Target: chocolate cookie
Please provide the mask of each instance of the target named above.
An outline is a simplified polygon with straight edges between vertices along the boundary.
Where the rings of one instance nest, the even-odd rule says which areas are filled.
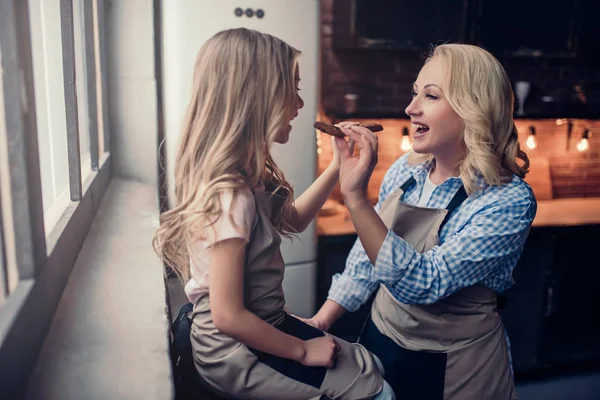
[[[333,125],[320,122],[315,122],[314,127],[319,130],[330,135],[338,137],[343,137],[345,136],[341,130],[341,129]],[[378,132],[383,130],[382,125],[375,123],[366,123],[364,124],[359,124],[359,126],[364,127],[374,132]]]

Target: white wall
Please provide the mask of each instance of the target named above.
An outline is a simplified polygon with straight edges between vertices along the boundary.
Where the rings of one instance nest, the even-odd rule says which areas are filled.
[[[156,87],[154,31],[154,12],[152,0],[111,0],[106,3],[107,23],[106,27],[109,101],[109,115],[111,134],[111,150],[113,158],[113,175],[155,185],[158,181],[157,168],[157,91]]]

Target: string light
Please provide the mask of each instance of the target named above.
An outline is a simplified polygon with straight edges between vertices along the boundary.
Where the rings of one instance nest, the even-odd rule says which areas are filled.
[[[579,152],[583,152],[588,150],[589,148],[589,138],[591,137],[591,133],[590,131],[586,129],[582,134],[582,138],[579,142],[576,147]]]
[[[569,121],[565,118],[559,118],[561,119],[557,119],[556,122],[555,122],[557,126],[559,126],[563,124],[568,122]]]
[[[403,127],[402,132],[402,136],[400,148],[405,152],[409,151],[411,149],[411,145],[409,137],[409,131],[407,127]]]
[[[317,129],[316,132],[316,136],[317,142],[316,140],[317,148],[317,153],[319,156],[322,152],[321,144],[322,146],[321,134]]]
[[[537,146],[537,141],[535,135],[535,128],[534,126],[530,126],[529,129],[529,134],[526,141],[526,145],[528,148],[532,150],[536,148]]]

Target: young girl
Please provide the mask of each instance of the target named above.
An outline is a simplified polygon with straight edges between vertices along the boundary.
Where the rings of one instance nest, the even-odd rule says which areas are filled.
[[[348,343],[328,335],[286,313],[282,284],[284,264],[280,250],[281,236],[288,236],[305,229],[321,207],[337,181],[339,173],[339,156],[335,156],[333,162],[306,192],[294,202],[292,188],[269,154],[272,143],[286,143],[291,133],[290,121],[296,117],[304,101],[298,96],[299,73],[297,59],[300,53],[278,38],[247,29],[233,29],[218,33],[201,48],[196,61],[192,95],[177,156],[175,173],[177,206],[162,215],[154,244],[160,256],[187,283],[186,293],[194,306],[191,339],[197,371],[205,382],[215,391],[227,397],[255,399],[301,399],[318,398],[322,395],[338,399],[394,398],[388,385],[384,384],[376,359],[360,345]]]
[[[452,399],[511,399],[516,397],[510,365],[508,343],[498,311],[496,294],[512,286],[512,271],[521,253],[536,212],[536,201],[528,184],[523,181],[529,164],[526,154],[520,150],[517,132],[512,118],[513,96],[509,80],[501,64],[488,52],[476,46],[449,44],[438,46],[422,68],[413,87],[413,100],[406,109],[413,125],[413,151],[393,164],[383,179],[376,211],[368,202],[364,189],[376,161],[377,141],[373,133],[352,123],[344,123],[344,132],[356,141],[360,149],[360,158],[353,158],[340,139],[336,139],[341,159],[340,187],[359,237],[348,258],[344,273],[335,277],[325,304],[310,323],[325,330],[347,310],[354,311],[377,290],[370,316],[359,341],[382,360],[388,380],[400,398],[425,400]]]

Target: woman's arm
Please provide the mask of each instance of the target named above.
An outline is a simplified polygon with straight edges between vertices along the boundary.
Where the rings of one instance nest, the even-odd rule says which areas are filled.
[[[350,198],[345,203],[349,211],[356,230],[357,234],[361,241],[363,247],[372,265],[374,265],[381,247],[387,235],[388,230],[380,217],[365,197],[354,199]]]
[[[433,303],[463,288],[484,282],[491,288],[498,291],[504,291],[511,281],[512,271],[519,258],[536,212],[536,203],[533,196],[521,193],[514,193],[520,197],[503,196],[502,201],[497,201],[482,208],[457,232],[438,246],[424,253],[418,252],[400,237],[389,231],[378,253],[372,272],[372,279],[385,284],[399,301],[409,304],[428,304]]]
[[[380,284],[371,280],[371,273],[372,265],[359,237],[348,255],[343,273],[334,275],[332,281],[327,300],[315,316],[306,321],[321,330],[328,330],[346,312],[354,312],[367,301]],[[397,181],[405,181],[412,173],[407,166],[407,154],[395,161],[385,174],[379,191],[378,202],[374,208],[375,212],[379,211],[381,205],[395,189]]]
[[[377,138],[373,133],[363,128],[354,126],[343,130],[347,136],[354,138],[360,149],[360,157],[353,157],[340,146],[341,162],[340,184],[342,194],[349,209],[360,239],[373,266],[362,271],[364,276],[357,278],[364,282],[385,284],[400,302],[425,304],[434,302],[453,293],[459,289],[483,282],[492,289],[503,291],[509,284],[511,273],[520,255],[536,211],[535,197],[526,185],[518,182],[473,213],[466,225],[442,244],[423,254],[417,251],[392,231],[387,230],[379,217],[366,202],[366,186],[377,160]]]
[[[349,209],[359,237],[349,256],[347,265],[344,274],[335,276],[329,293],[329,297],[314,317],[306,321],[317,328],[326,331],[340,318],[348,311],[355,311],[366,301],[379,284],[373,279],[371,269],[387,234],[387,229],[374,208],[373,208],[367,200],[366,204],[347,205]]]
[[[354,221],[357,210],[366,216],[360,220],[361,227],[356,226],[360,241],[367,241],[370,250],[385,238],[385,234],[375,231],[373,238],[369,237],[368,229],[378,226],[372,223],[378,219],[385,228],[377,213],[368,202],[366,192],[369,179],[377,160],[377,136],[369,130],[358,126],[354,123],[349,123],[341,127],[344,134],[359,146],[360,152],[360,157],[353,157],[353,151],[346,147],[344,139],[334,138],[334,148],[337,152],[342,170],[340,174],[341,187],[345,202]],[[314,317],[308,320],[309,323],[326,330],[345,313],[346,309],[352,311],[365,302],[378,284],[371,279],[371,267],[367,259],[345,269],[343,276],[335,276],[330,292],[329,298]],[[352,251],[360,253],[361,242],[357,241]],[[363,207],[368,207],[371,211],[365,211]]]
[[[347,310],[341,305],[333,300],[327,299],[323,305],[317,313],[311,318],[304,321],[317,328],[324,331],[328,331],[335,322],[345,314]]]
[[[340,347],[330,335],[308,341],[304,341],[284,333],[261,319],[246,309],[244,305],[243,292],[244,266],[246,242],[240,237],[217,242],[210,247],[210,270],[209,279],[211,312],[215,326],[223,333],[257,350],[296,361],[308,366],[325,366],[329,368],[333,367],[335,355]]]

